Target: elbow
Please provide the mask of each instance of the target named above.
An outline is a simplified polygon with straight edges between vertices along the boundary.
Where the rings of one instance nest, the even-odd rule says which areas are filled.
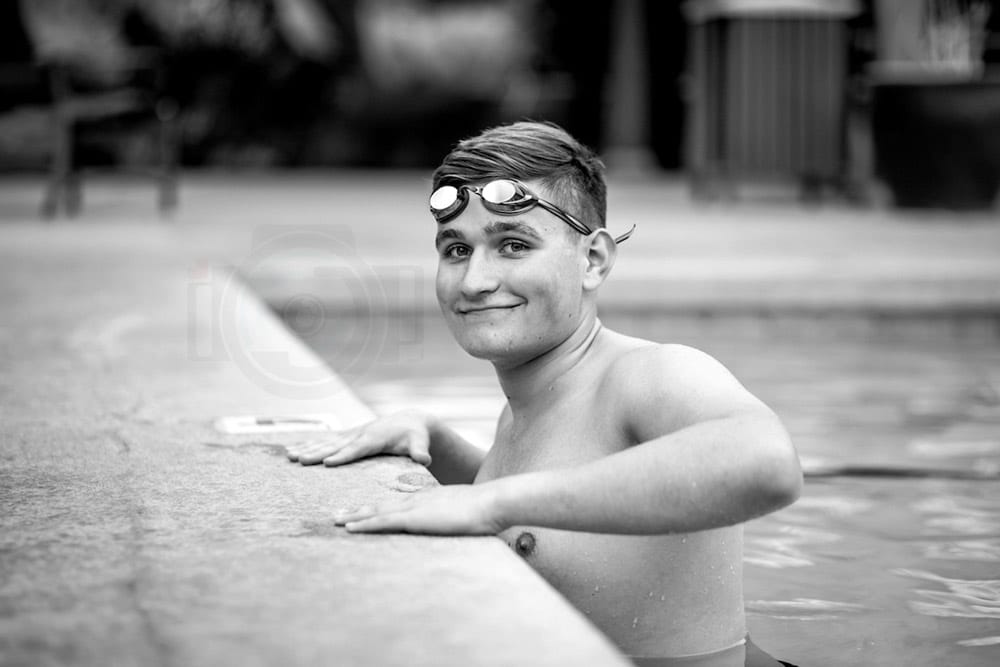
[[[757,478],[758,482],[757,497],[762,500],[763,513],[773,512],[794,503],[801,496],[803,485],[803,475],[798,457],[787,433],[779,424],[778,431],[771,434],[766,445],[762,449],[764,453],[760,473]]]
[[[791,461],[784,461],[771,467],[764,486],[763,495],[767,500],[767,511],[771,512],[793,504],[801,495],[803,484],[803,474],[796,458],[793,454]]]

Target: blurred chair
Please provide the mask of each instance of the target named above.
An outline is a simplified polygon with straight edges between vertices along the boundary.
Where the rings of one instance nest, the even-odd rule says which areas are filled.
[[[49,179],[42,204],[42,214],[47,217],[55,216],[62,207],[69,216],[78,213],[81,205],[81,183],[83,174],[104,169],[138,171],[154,178],[158,183],[158,206],[161,211],[171,211],[177,204],[177,166],[178,140],[176,129],[177,104],[163,94],[165,71],[160,55],[154,51],[133,51],[126,71],[85,74],[68,62],[43,62],[50,88],[53,123]],[[102,143],[112,140],[122,132],[142,132],[156,146],[154,163],[143,169],[113,164],[102,167],[84,164],[84,153],[78,150],[85,139],[97,136]]]
[[[154,50],[137,50],[129,53],[126,67],[110,71],[95,71],[93,65],[69,58],[38,58],[22,16],[21,2],[0,2],[2,37],[0,41],[0,113],[28,106],[46,109],[51,120],[48,178],[41,206],[42,216],[53,217],[62,209],[70,216],[80,211],[82,176],[96,165],[84,165],[86,153],[79,150],[83,138],[98,136],[102,141],[113,140],[123,131],[143,133],[155,146],[153,164],[142,171],[156,179],[159,185],[158,202],[161,211],[171,210],[177,203],[177,169],[178,137],[175,128],[177,105],[163,94],[166,70],[160,53]],[[120,170],[112,161],[111,167]]]

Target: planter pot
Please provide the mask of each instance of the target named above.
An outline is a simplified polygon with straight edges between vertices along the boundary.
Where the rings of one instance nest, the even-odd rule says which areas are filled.
[[[896,206],[910,208],[943,208],[957,210],[983,210],[993,207],[1000,187],[1000,80],[990,80],[955,82],[935,81],[920,82],[910,80],[903,82],[878,82],[873,89],[872,127],[877,176],[890,188]]]

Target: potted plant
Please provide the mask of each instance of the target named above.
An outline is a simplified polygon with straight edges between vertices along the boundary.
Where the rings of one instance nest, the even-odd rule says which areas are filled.
[[[984,68],[982,58],[989,4],[983,0],[878,0],[876,7],[878,58],[870,70],[873,86],[872,126],[877,176],[890,188],[896,206],[966,210],[988,209],[994,205],[1000,185],[1000,79]]]

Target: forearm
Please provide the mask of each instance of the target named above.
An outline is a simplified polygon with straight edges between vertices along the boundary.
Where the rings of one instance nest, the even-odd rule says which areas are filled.
[[[661,534],[696,531],[736,524],[772,511],[793,502],[800,490],[801,474],[787,435],[776,419],[754,414],[705,422],[633,447],[596,461],[572,468],[541,471],[504,478],[494,481],[497,509],[504,525],[532,525],[578,531],[625,534]]]
[[[430,439],[430,447],[431,463],[428,468],[432,475],[442,484],[472,484],[486,455],[486,451],[470,443],[436,418],[428,417],[427,426]]]

